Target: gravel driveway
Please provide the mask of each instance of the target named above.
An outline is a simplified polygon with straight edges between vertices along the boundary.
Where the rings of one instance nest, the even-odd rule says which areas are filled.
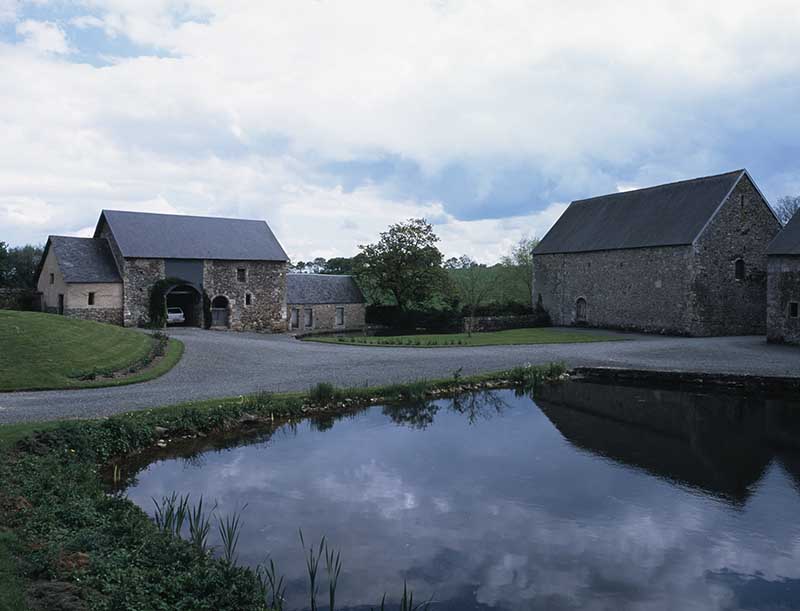
[[[302,342],[289,336],[207,331],[196,329],[176,329],[170,333],[184,342],[187,349],[181,362],[168,374],[149,382],[127,386],[95,389],[11,393],[0,393],[0,423],[67,418],[101,417],[121,412],[194,400],[230,396],[262,390],[278,391],[303,390],[322,380],[343,386],[368,385],[449,376],[460,367],[467,374],[497,370],[525,363],[565,362],[569,366],[612,366],[648,369],[750,374],[770,376],[800,376],[800,348],[766,344],[763,337],[682,338],[629,334],[630,341],[546,345],[445,348],[385,348]]]

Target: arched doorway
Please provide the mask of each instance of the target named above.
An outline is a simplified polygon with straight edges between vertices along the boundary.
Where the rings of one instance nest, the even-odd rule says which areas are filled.
[[[586,324],[588,319],[587,308],[587,303],[586,298],[580,297],[576,300],[575,311],[575,323],[579,325]]]
[[[211,308],[212,326],[219,327],[227,327],[229,320],[229,300],[224,296],[221,295],[214,297],[211,303]]]
[[[168,316],[167,323],[170,326],[200,326],[202,321],[202,295],[195,287],[189,284],[178,284],[168,289],[165,293],[165,298]]]

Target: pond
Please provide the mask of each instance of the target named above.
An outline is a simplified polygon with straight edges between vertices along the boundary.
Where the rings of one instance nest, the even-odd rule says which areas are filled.
[[[337,420],[305,421],[223,447],[221,441],[194,442],[132,469],[139,470],[126,494],[152,515],[152,498],[176,492],[217,501],[221,515],[244,508],[239,561],[254,566],[270,555],[288,580],[287,609],[305,609],[306,574],[297,531],[302,528],[307,543],[324,535],[341,552],[344,566],[337,595],[339,609],[370,609],[386,591],[396,601],[405,579],[418,597],[435,596],[437,610],[600,609],[800,609],[800,403],[762,397],[609,385],[576,381],[542,388],[533,399],[506,389],[417,405],[373,407]]]

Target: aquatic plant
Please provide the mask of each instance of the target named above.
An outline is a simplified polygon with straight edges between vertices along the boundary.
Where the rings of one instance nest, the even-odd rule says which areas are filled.
[[[248,505],[245,504],[239,512],[235,511],[223,519],[218,517],[218,531],[222,541],[223,559],[226,564],[230,566],[234,566],[238,559],[237,549],[241,530],[241,515]]]
[[[180,536],[187,515],[189,495],[179,497],[175,491],[169,496],[163,496],[160,502],[153,497],[152,499],[155,506],[154,519],[155,524],[162,532],[175,536]]]
[[[343,392],[330,383],[325,382],[321,382],[310,388],[308,394],[309,398],[313,401],[321,404],[328,403],[340,400],[343,396]]]
[[[207,554],[209,550],[207,543],[208,536],[211,528],[211,519],[217,507],[216,501],[208,514],[203,507],[203,497],[201,496],[197,504],[189,509],[188,516],[189,540],[199,552]]]
[[[268,567],[260,564],[256,567],[256,576],[259,581],[264,601],[273,611],[283,611],[283,603],[285,599],[286,586],[284,576],[279,576],[274,561],[270,559]]]
[[[318,593],[317,576],[320,561],[322,557],[325,544],[325,537],[323,536],[320,542],[317,553],[315,554],[313,543],[307,550],[302,531],[300,528],[299,533],[300,539],[305,559],[307,571],[309,578],[309,585],[310,607],[311,611],[317,611],[316,597]]]

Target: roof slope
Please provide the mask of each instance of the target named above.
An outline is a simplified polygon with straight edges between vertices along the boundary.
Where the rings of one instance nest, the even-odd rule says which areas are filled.
[[[344,275],[289,273],[287,277],[287,304],[332,304],[361,303],[365,302],[364,295],[354,280],[352,276]]]
[[[797,212],[792,218],[773,240],[770,244],[767,250],[767,255],[800,255],[800,212]]]
[[[46,249],[52,248],[57,259],[57,263],[66,283],[117,283],[122,281],[107,240],[100,238],[85,238],[58,236],[50,236]],[[44,252],[42,261],[48,253]]]
[[[95,234],[97,238],[103,219],[107,222],[124,257],[193,259],[254,260],[288,261],[287,255],[265,221],[149,213],[103,210]]]
[[[723,174],[575,201],[571,204],[534,250],[534,254],[593,251],[692,244],[741,177],[746,174],[744,169]]]

